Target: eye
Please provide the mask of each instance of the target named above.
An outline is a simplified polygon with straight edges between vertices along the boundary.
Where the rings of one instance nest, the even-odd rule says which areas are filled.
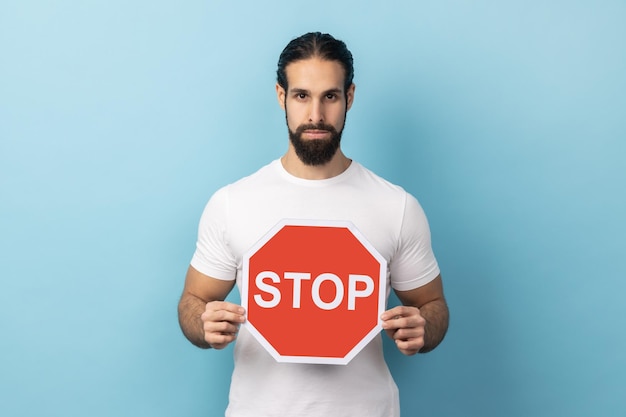
[[[307,98],[307,95],[308,94],[300,92],[302,93],[298,93],[295,95],[296,99],[301,100],[303,100]]]
[[[327,93],[329,94],[325,94],[327,95],[325,96],[327,100],[335,100],[337,97],[338,96],[334,93]]]

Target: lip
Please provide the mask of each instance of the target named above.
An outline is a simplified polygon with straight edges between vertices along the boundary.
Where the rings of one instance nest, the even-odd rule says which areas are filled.
[[[328,137],[330,134],[330,132],[326,130],[307,130],[303,131],[303,137],[309,138],[312,139],[322,139]]]

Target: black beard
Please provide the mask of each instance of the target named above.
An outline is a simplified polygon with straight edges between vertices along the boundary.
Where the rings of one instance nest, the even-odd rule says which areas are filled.
[[[293,133],[289,128],[289,137],[291,142],[294,147],[296,154],[305,165],[314,166],[324,165],[332,159],[339,147],[341,138],[341,132],[337,132],[333,126],[322,124],[314,124],[300,125]],[[305,130],[321,130],[328,131],[331,136],[329,139],[317,139],[303,140],[302,135]]]
[[[305,165],[314,166],[324,165],[330,161],[336,153],[340,145],[342,131],[337,131],[332,125],[328,125],[323,123],[313,124],[300,125],[294,133],[288,128],[290,140],[295,150],[296,154]],[[331,136],[329,139],[317,139],[303,140],[302,135],[305,130],[321,130],[328,131]]]

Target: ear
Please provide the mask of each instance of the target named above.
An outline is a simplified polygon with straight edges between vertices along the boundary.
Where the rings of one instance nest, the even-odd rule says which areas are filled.
[[[281,108],[285,111],[285,104],[286,92],[282,86],[280,86],[277,82],[276,87],[277,99]]]
[[[351,84],[347,91],[346,96],[347,96],[346,111],[350,109],[353,103],[354,99],[355,89],[356,87],[354,83],[352,84]]]

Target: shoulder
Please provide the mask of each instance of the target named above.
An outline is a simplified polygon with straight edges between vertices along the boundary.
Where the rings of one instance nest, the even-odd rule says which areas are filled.
[[[367,187],[370,192],[375,193],[383,198],[384,197],[405,200],[411,195],[402,187],[389,181],[357,162],[353,162],[354,178],[362,187]]]
[[[222,189],[234,191],[244,189],[254,188],[262,184],[270,183],[277,180],[279,176],[279,170],[276,164],[279,164],[279,160],[274,160],[253,173],[223,187]]]
[[[274,165],[276,161],[273,161],[262,167],[255,172],[236,181],[222,186],[212,193],[205,207],[204,211],[221,211],[228,210],[232,198],[241,195],[245,195],[251,191],[259,188],[259,184],[268,182],[268,178],[272,178],[272,172],[276,172]]]
[[[245,194],[258,190],[262,186],[274,182],[277,176],[277,170],[275,165],[277,161],[273,161],[251,174],[241,178],[235,181],[222,186],[213,193],[210,199],[212,201],[224,203],[234,196]]]
[[[402,211],[397,213],[404,222],[408,220],[416,222],[422,229],[427,223],[426,215],[420,203],[416,197],[401,186],[393,183],[378,175],[362,165],[356,163],[355,168],[363,184],[368,187],[367,191],[376,198],[376,204],[388,205],[392,205]]]

